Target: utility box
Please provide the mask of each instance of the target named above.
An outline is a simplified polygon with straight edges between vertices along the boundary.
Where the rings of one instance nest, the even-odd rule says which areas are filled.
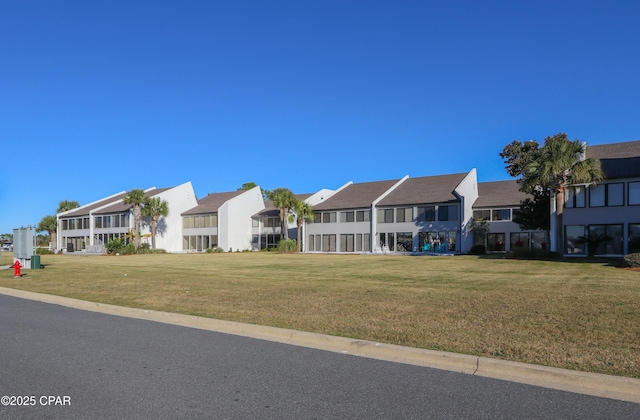
[[[31,258],[31,268],[34,269],[38,269],[42,268],[41,265],[40,259],[40,255],[32,255]]]
[[[35,228],[31,226],[13,229],[13,243],[14,263],[17,259],[23,268],[27,269],[31,268],[31,258],[36,254],[35,249],[35,239],[34,232]]]

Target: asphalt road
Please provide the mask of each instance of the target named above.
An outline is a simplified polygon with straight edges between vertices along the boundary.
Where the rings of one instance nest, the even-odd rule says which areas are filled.
[[[0,295],[0,414],[0,419],[129,419],[428,419],[640,419],[640,404],[583,395],[440,370],[364,358],[178,326],[89,312],[41,302]]]

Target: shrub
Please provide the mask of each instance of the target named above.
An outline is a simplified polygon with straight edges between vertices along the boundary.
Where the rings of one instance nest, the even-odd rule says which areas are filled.
[[[486,247],[483,245],[475,245],[470,249],[469,254],[474,255],[482,255],[486,253]]]
[[[640,267],[640,253],[632,253],[624,256],[624,260],[625,264],[629,267]]]
[[[278,247],[278,251],[281,253],[291,253],[296,252],[297,247],[296,245],[296,241],[292,239],[287,239],[289,240],[281,240],[279,243]]]
[[[133,242],[131,242],[125,246],[124,247],[122,250],[122,253],[125,254],[134,254],[136,253],[135,246]]]
[[[36,255],[54,254],[54,252],[53,251],[48,249],[49,248],[36,248]]]
[[[560,258],[560,254],[557,252],[548,251],[548,250],[540,248],[535,248],[531,249],[520,247],[515,247],[512,251],[512,257],[519,259],[527,259],[548,260],[552,260]]]
[[[106,249],[109,254],[122,253],[124,248],[124,242],[119,238],[113,238],[108,241],[108,242],[106,246]]]

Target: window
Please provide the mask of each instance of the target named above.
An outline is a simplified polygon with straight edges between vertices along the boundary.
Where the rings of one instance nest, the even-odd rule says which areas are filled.
[[[356,211],[356,222],[359,222],[370,221],[370,210],[364,210],[360,211]]]
[[[515,232],[510,234],[510,245],[512,252],[514,248],[529,248],[529,233],[525,232]]]
[[[96,216],[95,219],[95,228],[102,228],[102,217],[100,216]]]
[[[489,233],[487,236],[487,245],[488,251],[495,252],[505,252],[505,233]]]
[[[253,218],[252,221],[252,227],[259,227],[259,219],[255,218]]]
[[[378,223],[393,223],[394,219],[394,210],[392,209],[378,209]]]
[[[413,236],[411,232],[398,232],[396,235],[396,241],[397,247],[395,248],[399,251],[404,251],[411,252],[413,243]]]
[[[473,213],[473,219],[476,221],[484,221],[482,220],[490,221],[491,217],[491,210],[474,210]]]
[[[586,203],[586,188],[583,186],[571,186],[566,189],[564,197],[565,201],[565,208],[581,208],[585,207]]]
[[[345,252],[354,252],[354,235],[352,234],[341,234],[340,237],[340,251]]]
[[[640,223],[636,224],[629,224],[629,234],[628,253],[635,253],[640,252]]]
[[[413,209],[414,208],[411,207],[407,208],[397,208],[396,211],[396,223],[407,222],[411,222],[413,219]]]
[[[590,239],[602,240],[597,245],[594,255],[616,255],[623,254],[623,225],[619,224],[613,224],[609,225],[590,225],[588,230]]]
[[[322,223],[336,223],[336,212],[326,212],[322,214]]]
[[[343,223],[350,222],[354,222],[354,212],[352,211],[348,211],[344,212],[340,212],[340,222]]]
[[[579,239],[585,235],[585,229],[583,225],[566,225],[565,228],[565,254],[583,255],[586,254],[584,243]]]
[[[438,209],[438,221],[448,221],[449,219],[449,207],[447,206],[439,206]]]
[[[452,206],[440,205],[442,206],[438,206],[438,221],[453,221],[457,220],[457,208],[456,206]]]
[[[320,212],[314,211],[313,214],[313,222],[316,223],[322,223],[322,213]]]
[[[628,187],[628,204],[631,205],[640,205],[640,182],[629,182]]]
[[[493,210],[492,211],[492,220],[495,221],[510,221],[511,219],[511,209],[495,209]]]
[[[62,230],[68,230],[68,220],[64,219],[62,221]]]
[[[275,217],[268,217],[263,219],[264,221],[264,226],[267,227],[280,227],[280,219]]]
[[[435,221],[435,207],[433,206],[429,206],[425,207],[418,207],[418,210],[417,221],[420,222]]]
[[[610,184],[590,185],[589,203],[590,207],[619,206],[624,205],[624,183],[612,183]]]
[[[329,235],[322,235],[322,251],[325,252],[336,252],[336,236],[335,234],[331,234]]]
[[[547,247],[547,242],[546,233],[544,232],[532,232],[531,235],[531,247],[533,248],[546,249]]]

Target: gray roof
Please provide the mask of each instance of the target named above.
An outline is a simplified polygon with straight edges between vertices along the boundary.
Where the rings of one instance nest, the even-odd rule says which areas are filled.
[[[252,216],[253,218],[266,217],[280,217],[280,210],[275,206],[271,200],[265,200],[264,202],[265,208],[259,212]],[[304,201],[314,194],[295,194],[295,197],[300,201]]]
[[[454,174],[411,178],[407,179],[388,195],[377,204],[381,206],[387,206],[410,205],[432,203],[443,203],[459,201],[459,198],[453,193],[456,188],[469,173]]]
[[[640,176],[640,140],[634,141],[609,144],[591,146],[587,146],[586,156],[589,158],[596,158],[600,159],[604,173],[607,179],[635,177]]]
[[[197,206],[182,213],[182,215],[191,215],[213,213],[217,212],[221,206],[229,200],[247,191],[243,190],[233,191],[234,192],[216,193],[210,194],[203,198],[199,200]]]
[[[331,210],[346,209],[365,208],[370,207],[373,202],[392,186],[400,180],[398,179],[394,180],[380,181],[373,182],[357,183],[351,184],[346,187],[318,205],[314,206],[314,210]]]
[[[123,197],[122,197],[112,205],[94,213],[97,214],[124,213],[131,209],[132,205],[126,204],[121,200],[127,195],[125,193]],[[145,193],[145,198],[151,197],[173,188],[172,186],[167,188],[163,188],[150,190]]]
[[[90,212],[94,210],[103,206],[108,205],[111,203],[115,203],[123,198],[127,194],[123,192],[113,197],[100,200],[92,204],[85,207],[78,208],[78,209],[70,212],[61,217],[65,218],[70,217],[89,216]]]
[[[472,206],[475,208],[508,207],[514,207],[519,206],[520,202],[527,198],[532,198],[531,195],[519,191],[519,185],[516,180],[508,180],[506,181],[484,182],[478,184],[478,192],[479,196]]]

